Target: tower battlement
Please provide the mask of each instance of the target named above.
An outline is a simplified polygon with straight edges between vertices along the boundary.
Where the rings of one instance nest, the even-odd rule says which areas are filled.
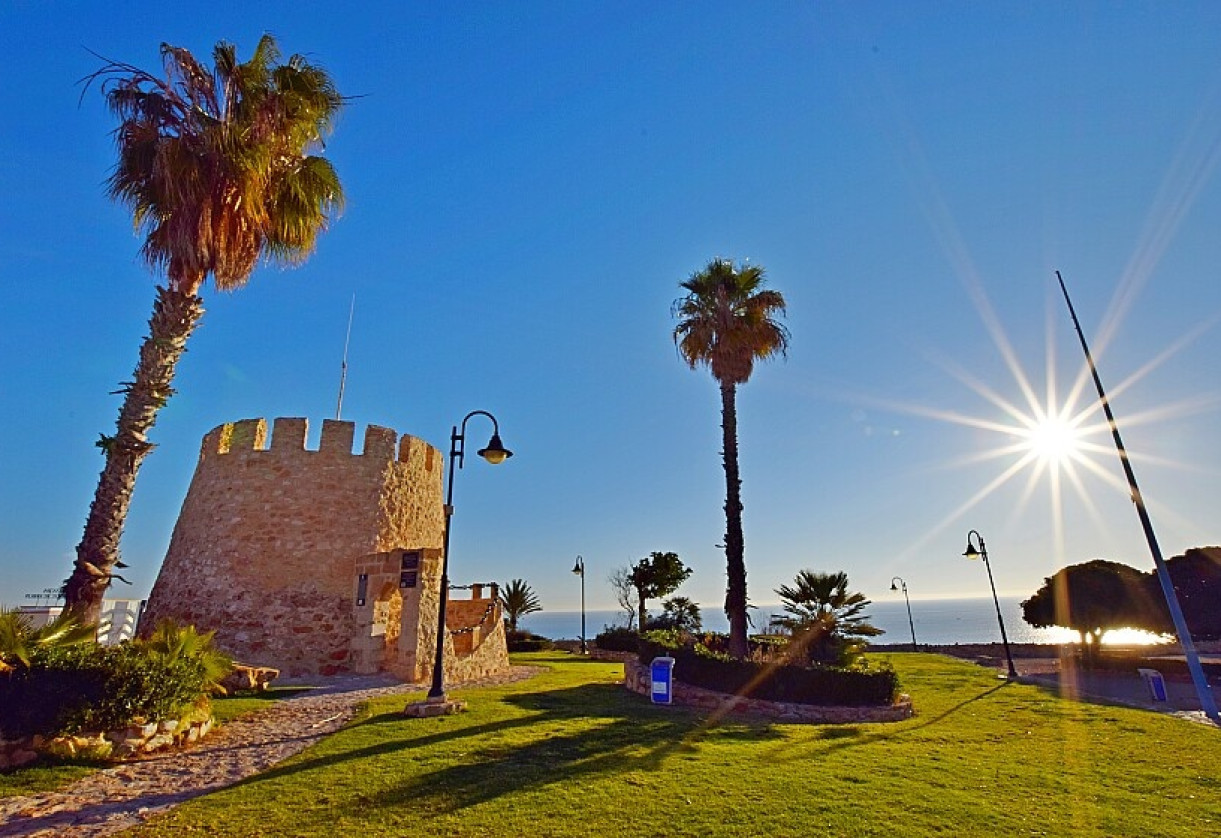
[[[369,651],[355,641],[366,615],[357,606],[358,575],[355,564],[372,555],[396,555],[405,550],[439,551],[443,544],[442,457],[438,449],[416,437],[371,424],[364,430],[359,452],[353,451],[357,436],[354,422],[323,420],[317,450],[306,448],[309,424],[305,418],[255,418],[221,424],[204,435],[198,462],[146,612],[149,626],[165,616],[216,631],[217,645],[239,658],[271,665],[293,674],[347,671],[361,663],[352,657],[354,649]],[[439,573],[426,578],[439,592]]]
[[[272,423],[269,446],[267,419],[254,418],[221,424],[203,436],[199,460],[236,453],[275,454],[301,454],[360,457],[415,465],[422,457],[425,472],[432,472],[439,457],[439,451],[423,440],[407,434],[400,435],[393,429],[375,425],[366,426],[361,453],[354,453],[355,422],[323,419],[318,449],[313,451],[306,447],[309,425],[306,418],[275,418]]]

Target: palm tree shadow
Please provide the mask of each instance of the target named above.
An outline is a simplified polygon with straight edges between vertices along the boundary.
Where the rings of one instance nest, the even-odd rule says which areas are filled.
[[[700,723],[697,714],[683,708],[656,708],[634,694],[625,700],[622,686],[614,684],[588,684],[566,689],[533,691],[508,695],[500,700],[530,712],[522,717],[477,725],[448,727],[422,737],[396,736],[391,728],[404,722],[398,712],[381,713],[349,725],[348,731],[365,727],[387,727],[384,739],[368,747],[296,760],[242,780],[238,785],[250,785],[315,770],[333,769],[355,760],[374,758],[437,745],[461,750],[476,758],[473,764],[456,765],[422,775],[376,796],[361,796],[360,806],[398,806],[406,802],[438,811],[451,811],[528,787],[548,785],[605,772],[657,769],[671,754],[694,751],[701,740],[711,737],[759,741],[779,736],[770,725],[749,722],[713,726]],[[572,734],[553,736],[526,744],[505,743],[505,734],[521,728],[594,718],[607,723]]]
[[[939,723],[974,703],[983,700],[1007,686],[1006,682],[995,685],[948,708],[936,715],[913,724],[876,726],[868,732],[863,732],[859,726],[829,727],[819,732],[815,740],[828,743],[819,753],[831,753],[849,747],[868,744],[878,741],[899,738]],[[809,749],[810,741],[777,746],[766,755],[765,759],[789,761],[808,758],[801,751]]]

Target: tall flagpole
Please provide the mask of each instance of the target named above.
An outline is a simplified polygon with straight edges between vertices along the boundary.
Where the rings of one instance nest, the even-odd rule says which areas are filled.
[[[348,325],[341,366],[341,375],[339,387],[336,416],[336,421],[341,418],[342,405],[346,380],[348,351],[354,314],[355,294],[353,294],[351,302]]]
[[[1183,649],[1200,704],[1208,718],[1221,726],[1221,716],[1203,670],[1169,573],[1161,552],[1142,496],[1139,490],[1129,456],[1126,450],[1095,364],[1059,270],[1056,274],[1095,384],[1108,425],[1111,431],[1144,533],[1180,644]]]

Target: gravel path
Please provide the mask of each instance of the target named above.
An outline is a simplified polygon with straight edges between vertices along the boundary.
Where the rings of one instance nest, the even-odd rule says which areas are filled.
[[[354,717],[358,704],[376,697],[418,691],[422,688],[376,676],[326,679],[323,687],[275,703],[255,715],[230,721],[192,748],[124,763],[93,773],[59,791],[0,799],[0,836],[56,836],[89,837],[115,834],[185,801],[228,786],[279,763],[339,729]],[[467,687],[506,683],[534,676],[541,668],[514,666],[509,674],[461,685]]]

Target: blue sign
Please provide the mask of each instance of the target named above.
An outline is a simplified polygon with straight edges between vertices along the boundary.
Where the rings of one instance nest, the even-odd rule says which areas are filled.
[[[673,669],[675,661],[673,657],[658,657],[653,659],[650,666],[651,678],[651,699],[653,703],[672,704],[673,682]]]

